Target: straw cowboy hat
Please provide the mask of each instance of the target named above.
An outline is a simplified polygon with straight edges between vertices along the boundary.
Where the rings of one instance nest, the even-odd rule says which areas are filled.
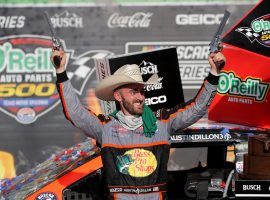
[[[156,84],[158,81],[158,76],[157,74],[153,74],[146,82],[143,81],[139,66],[135,64],[128,64],[121,67],[112,75],[106,77],[100,82],[96,88],[95,92],[97,97],[100,99],[107,101],[115,101],[114,95],[114,90],[119,87],[124,85],[129,84],[137,83],[146,85],[151,84]]]

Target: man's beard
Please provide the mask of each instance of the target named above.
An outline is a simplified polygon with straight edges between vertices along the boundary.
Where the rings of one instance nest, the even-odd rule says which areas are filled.
[[[144,105],[142,105],[142,109],[135,109],[134,105],[133,104],[137,102],[143,103],[141,102],[143,101],[138,101],[138,100],[131,103],[127,101],[123,98],[122,104],[125,109],[132,115],[142,115],[144,109]]]

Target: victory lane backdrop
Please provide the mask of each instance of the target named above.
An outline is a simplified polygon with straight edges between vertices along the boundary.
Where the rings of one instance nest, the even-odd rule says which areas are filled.
[[[227,27],[231,25],[253,6],[252,4],[225,4],[211,5],[196,4],[188,5],[176,4],[155,6],[151,5],[126,5],[105,7],[92,4],[88,6],[47,6],[31,6],[27,7],[13,6],[0,7],[0,74],[0,151],[11,153],[15,161],[14,167],[17,174],[24,172],[47,158],[55,152],[79,142],[85,139],[82,133],[67,122],[62,111],[59,98],[54,85],[56,79],[54,69],[49,60],[51,44],[49,27],[42,12],[47,11],[51,18],[52,23],[57,33],[62,40],[67,57],[67,71],[79,97],[85,106],[99,112],[101,111],[93,94],[97,81],[93,59],[102,57],[140,51],[153,50],[165,47],[176,47],[185,99],[193,98],[209,69],[207,61],[208,45],[221,19],[226,8],[233,11]]]

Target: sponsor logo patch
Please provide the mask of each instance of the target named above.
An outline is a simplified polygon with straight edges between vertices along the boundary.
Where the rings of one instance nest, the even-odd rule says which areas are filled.
[[[157,161],[155,155],[151,152],[147,150],[143,149],[134,149],[127,151],[121,156],[117,156],[116,164],[119,171],[120,172],[124,174],[127,174],[134,177],[144,177],[148,176],[153,173],[156,169],[157,165]]]

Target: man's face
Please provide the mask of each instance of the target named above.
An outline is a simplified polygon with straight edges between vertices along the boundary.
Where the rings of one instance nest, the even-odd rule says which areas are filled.
[[[122,110],[125,115],[140,115],[143,113],[145,97],[144,92],[144,85],[140,84],[129,84],[121,87],[115,91],[117,97],[116,100],[119,101],[120,105]]]

